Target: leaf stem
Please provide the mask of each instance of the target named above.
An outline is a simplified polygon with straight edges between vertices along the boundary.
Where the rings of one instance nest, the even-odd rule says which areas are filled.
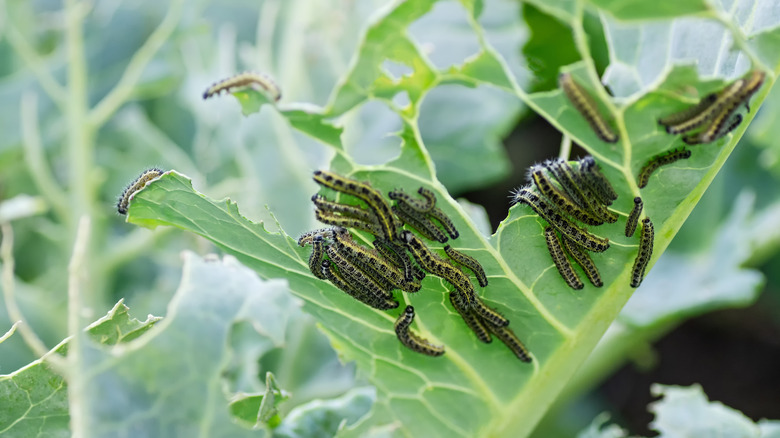
[[[68,329],[70,340],[67,357],[69,367],[68,378],[68,385],[69,411],[71,419],[71,430],[74,437],[81,438],[87,436],[87,427],[84,409],[85,398],[84,391],[84,382],[81,374],[82,368],[82,359],[81,342],[84,334],[81,329],[82,291],[85,281],[88,280],[89,245],[91,230],[91,216],[84,214],[79,220],[72,256],[68,268],[69,277],[68,282]]]
[[[49,70],[45,67],[45,63],[30,44],[25,39],[19,30],[13,25],[13,21],[9,16],[8,8],[5,1],[2,1],[2,16],[7,18],[3,23],[5,27],[5,34],[11,47],[24,61],[31,70],[45,92],[54,102],[61,109],[65,108],[67,99],[65,88],[57,81]]]
[[[22,338],[35,355],[41,358],[45,357],[53,366],[61,372],[65,369],[63,362],[60,358],[55,355],[46,356],[50,351],[41,340],[27,322],[19,307],[15,297],[15,285],[14,272],[15,262],[13,254],[14,236],[12,227],[10,223],[5,222],[0,224],[0,231],[2,231],[2,240],[0,244],[0,258],[3,264],[2,271],[2,283],[3,295],[8,315],[11,320],[16,322],[12,328],[12,330],[17,327]],[[11,332],[3,337],[3,340],[7,338]]]
[[[117,110],[123,104],[130,98],[141,75],[146,67],[175,29],[181,17],[183,6],[183,0],[174,0],[171,4],[166,15],[160,24],[136,53],[132,57],[118,83],[92,110],[87,117],[92,129],[100,128]]]
[[[65,194],[56,181],[50,168],[46,162],[45,155],[43,151],[37,114],[37,96],[33,93],[27,92],[22,95],[20,112],[21,118],[24,155],[26,165],[35,185],[58,215],[61,221],[67,223],[70,218],[69,210],[65,198]]]

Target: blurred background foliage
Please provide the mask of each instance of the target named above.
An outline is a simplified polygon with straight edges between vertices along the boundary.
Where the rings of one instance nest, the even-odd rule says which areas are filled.
[[[72,65],[64,37],[72,20],[57,1],[0,0],[0,223],[14,222],[15,295],[26,320],[49,348],[66,337],[67,270],[80,214],[92,213],[92,235],[83,320],[95,321],[122,298],[134,315],[164,315],[182,274],[181,250],[192,249],[203,255],[215,250],[204,240],[167,228],[154,231],[127,226],[115,210],[115,198],[140,169],[152,166],[177,170],[191,177],[196,188],[216,199],[227,195],[239,204],[244,215],[273,227],[277,220],[292,237],[315,226],[310,206],[293,201],[314,192],[309,170],[328,166],[330,151],[281,122],[273,110],[243,117],[233,99],[201,100],[201,94],[213,81],[243,70],[260,70],[274,77],[283,91],[283,101],[325,105],[333,87],[347,70],[362,30],[384,1],[327,0],[123,2],[116,0],[77,4],[72,13],[83,16],[84,65]],[[537,431],[537,436],[572,436],[605,409],[632,432],[648,434],[650,383],[679,384],[701,383],[708,396],[740,410],[753,419],[779,416],[780,356],[780,160],[780,91],[775,88],[732,156],[667,251]],[[495,88],[442,85],[429,94],[421,107],[420,128],[441,180],[453,194],[485,207],[493,229],[507,215],[507,191],[523,183],[528,164],[558,155],[560,134],[509,94]],[[283,341],[263,352],[252,376],[232,375],[236,388],[264,389],[266,371],[274,371],[279,385],[294,396],[279,406],[284,414],[310,400],[341,396],[351,388],[364,386],[350,365],[343,366],[308,316],[292,311],[296,320],[285,332]],[[530,4],[496,0],[485,6],[481,24],[508,62],[531,67],[534,77],[521,76],[523,89],[537,91],[554,89],[559,67],[578,60],[569,29],[555,17]],[[409,31],[439,69],[461,63],[479,48],[459,4],[442,1]],[[360,164],[381,164],[398,153],[398,138],[387,135],[401,128],[396,114],[374,101],[345,115],[344,145]],[[38,358],[17,335],[0,344],[0,373],[9,373]],[[600,74],[609,62],[601,17],[591,13],[585,21]],[[73,74],[82,76],[81,95],[62,85]],[[0,332],[12,324],[3,301],[0,305]],[[400,77],[404,68],[387,62],[385,69]],[[246,342],[237,330],[230,338],[237,343]]]

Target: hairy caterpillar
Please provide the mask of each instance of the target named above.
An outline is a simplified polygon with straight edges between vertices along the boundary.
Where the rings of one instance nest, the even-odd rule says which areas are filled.
[[[117,202],[117,209],[120,214],[126,215],[128,210],[130,199],[139,191],[145,187],[147,183],[161,176],[164,172],[163,170],[156,168],[151,168],[144,171],[124,189]]]
[[[513,193],[513,201],[516,203],[520,202],[530,206],[536,213],[565,236],[568,237],[578,244],[591,251],[598,252],[602,252],[609,248],[608,239],[600,238],[590,234],[571,222],[561,215],[538,196],[526,187],[522,187]]]
[[[553,228],[548,226],[544,231],[545,240],[550,254],[557,269],[561,276],[570,287],[576,290],[582,289],[584,286],[574,270],[570,262],[566,256],[559,240]]]

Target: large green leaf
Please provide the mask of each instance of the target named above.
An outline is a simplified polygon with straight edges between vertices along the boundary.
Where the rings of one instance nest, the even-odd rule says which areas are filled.
[[[602,88],[591,63],[582,23],[583,3],[558,2],[541,8],[573,27],[576,46],[585,61],[566,67],[602,104],[621,139],[616,145],[602,143],[559,90],[529,94],[519,86],[525,73],[510,66],[478,23],[479,5],[464,1],[482,49],[466,63],[445,72],[437,70],[406,32],[407,27],[431,10],[434,1],[401,2],[388,7],[367,30],[351,69],[338,85],[327,107],[298,113],[290,125],[320,139],[331,119],[373,100],[385,103],[399,115],[401,155],[382,166],[358,166],[334,135],[327,138],[337,156],[330,167],[349,177],[370,182],[383,192],[399,187],[411,191],[422,185],[435,191],[443,210],[453,218],[462,235],[452,245],[480,260],[492,282],[479,295],[510,318],[513,327],[535,357],[532,365],[522,364],[501,344],[480,345],[447,303],[445,286],[439,279],[427,278],[420,293],[398,297],[417,308],[416,329],[433,342],[446,345],[447,353],[439,359],[420,356],[401,347],[391,328],[398,311],[385,313],[367,308],[329,285],[314,278],[307,268],[308,251],[298,247],[290,236],[267,232],[263,224],[244,219],[234,202],[213,200],[194,190],[188,178],[172,170],[134,196],[127,221],[149,227],[171,225],[206,237],[266,278],[285,277],[292,291],[305,301],[305,310],[313,314],[344,358],[355,361],[379,391],[380,404],[371,415],[378,425],[395,422],[404,433],[417,436],[460,435],[524,436],[530,431],[633,293],[629,274],[637,251],[637,239],[623,237],[623,220],[592,231],[610,239],[611,249],[594,257],[606,284],[601,290],[588,286],[578,293],[568,289],[555,271],[542,238],[543,222],[525,206],[517,205],[491,238],[484,237],[438,181],[433,162],[421,140],[418,111],[428,91],[440,84],[492,85],[514,94],[595,157],[620,195],[613,209],[624,215],[631,209],[633,197],[641,194],[656,230],[654,262],[670,242],[736,144],[756,110],[746,114],[742,126],[719,142],[694,148],[691,160],[659,170],[640,193],[635,180],[638,170],[653,155],[683,145],[679,138],[665,134],[655,121],[726,85],[730,76],[719,72],[743,72],[748,68],[739,56],[726,56],[711,80],[701,80],[694,68],[675,64],[654,82],[623,90],[613,101]],[[752,108],[757,108],[774,82],[775,65],[760,64],[760,58],[750,53],[753,67],[768,71],[767,82],[753,99]],[[405,65],[412,72],[395,79],[383,70],[386,59]],[[695,54],[684,36],[674,40],[675,48]],[[615,71],[615,84],[627,83],[628,72]],[[289,199],[305,205],[309,198],[290,191]],[[405,94],[409,105],[393,104],[396,95]],[[741,34],[736,33],[737,47],[750,47]],[[691,30],[705,30],[693,23]]]

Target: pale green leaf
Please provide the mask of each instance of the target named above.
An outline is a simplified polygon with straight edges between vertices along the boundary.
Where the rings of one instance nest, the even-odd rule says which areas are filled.
[[[649,408],[655,415],[655,419],[650,423],[650,427],[659,433],[661,438],[670,438],[720,436],[735,438],[760,438],[764,436],[760,428],[742,413],[719,402],[710,402],[699,384],[688,387],[672,386],[656,384],[650,389],[654,396],[663,396],[662,400],[651,404]]]
[[[371,388],[356,388],[337,398],[329,400],[315,400],[309,403],[296,407],[289,414],[273,432],[273,437],[296,438],[303,438],[319,436],[333,436],[347,425],[353,424],[366,414],[373,404],[375,397],[375,390]]]
[[[397,296],[417,309],[416,329],[433,342],[447,346],[447,353],[441,358],[422,357],[401,347],[391,328],[397,312],[381,312],[366,308],[327,283],[316,280],[307,269],[308,250],[298,247],[289,235],[267,232],[263,224],[245,219],[231,200],[213,200],[194,190],[188,178],[172,170],[134,196],[127,221],[149,227],[171,225],[206,237],[266,278],[286,277],[293,293],[305,300],[304,309],[315,317],[345,360],[354,360],[377,388],[381,405],[371,413],[378,425],[396,424],[402,434],[422,436],[525,436],[595,345],[631,295],[630,272],[637,249],[637,239],[623,236],[623,221],[591,230],[611,240],[611,249],[593,257],[607,286],[571,292],[555,271],[542,238],[543,222],[524,205],[514,206],[493,237],[485,238],[436,177],[434,162],[422,141],[419,109],[432,88],[440,84],[491,85],[513,94],[593,155],[621,196],[612,208],[625,216],[640,193],[656,230],[653,263],[662,254],[736,144],[756,112],[745,113],[742,125],[721,141],[695,148],[692,159],[658,170],[641,193],[636,184],[636,173],[651,156],[683,144],[679,138],[664,133],[655,120],[686,107],[707,93],[721,89],[730,79],[752,67],[768,71],[767,81],[750,103],[757,109],[774,81],[774,66],[760,65],[755,54],[737,55],[722,43],[723,57],[712,58],[707,50],[698,69],[680,64],[690,54],[698,54],[692,31],[707,31],[694,25],[664,44],[676,51],[667,59],[650,50],[637,57],[666,66],[651,79],[631,83],[625,80],[636,67],[625,59],[631,52],[611,54],[631,68],[612,74],[620,94],[615,100],[604,91],[589,59],[565,67],[595,98],[621,138],[617,144],[603,144],[559,90],[529,95],[523,88],[523,69],[515,70],[479,23],[479,5],[464,2],[482,49],[465,63],[442,73],[408,33],[408,27],[431,10],[435,1],[395,2],[380,13],[366,31],[351,68],[336,88],[328,105],[323,110],[295,114],[306,133],[329,117],[340,117],[370,101],[382,103],[397,113],[401,151],[395,159],[381,166],[361,166],[331,137],[335,157],[331,169],[355,179],[368,181],[383,193],[399,187],[412,192],[422,185],[435,191],[442,209],[453,219],[462,236],[451,244],[479,259],[490,278],[490,287],[478,291],[487,303],[505,314],[534,357],[533,365],[522,364],[501,344],[480,345],[445,301],[446,286],[438,279],[427,278],[419,294]],[[581,28],[583,3],[562,1],[538,6],[572,26],[579,54],[588,58],[587,40]],[[739,28],[745,9],[738,9],[732,16],[722,12],[716,17],[732,31]],[[289,200],[305,206],[314,188],[304,196],[299,186],[284,189]],[[409,70],[395,76],[389,66],[400,65]],[[616,2],[606,5],[615,10],[632,2]],[[736,47],[747,48],[750,41],[740,40]],[[398,95],[405,95],[404,103],[395,103]],[[614,51],[620,41],[613,38]]]
[[[60,436],[70,436],[67,383],[44,359],[40,359],[8,375],[0,375],[0,406],[6,406],[0,412],[0,434],[13,437]],[[160,318],[150,316],[144,322],[129,317],[127,307],[120,301],[103,317],[89,326],[87,332],[93,341],[107,345],[129,342],[150,329]],[[67,339],[53,349],[49,354],[56,355],[65,355],[68,345]]]

